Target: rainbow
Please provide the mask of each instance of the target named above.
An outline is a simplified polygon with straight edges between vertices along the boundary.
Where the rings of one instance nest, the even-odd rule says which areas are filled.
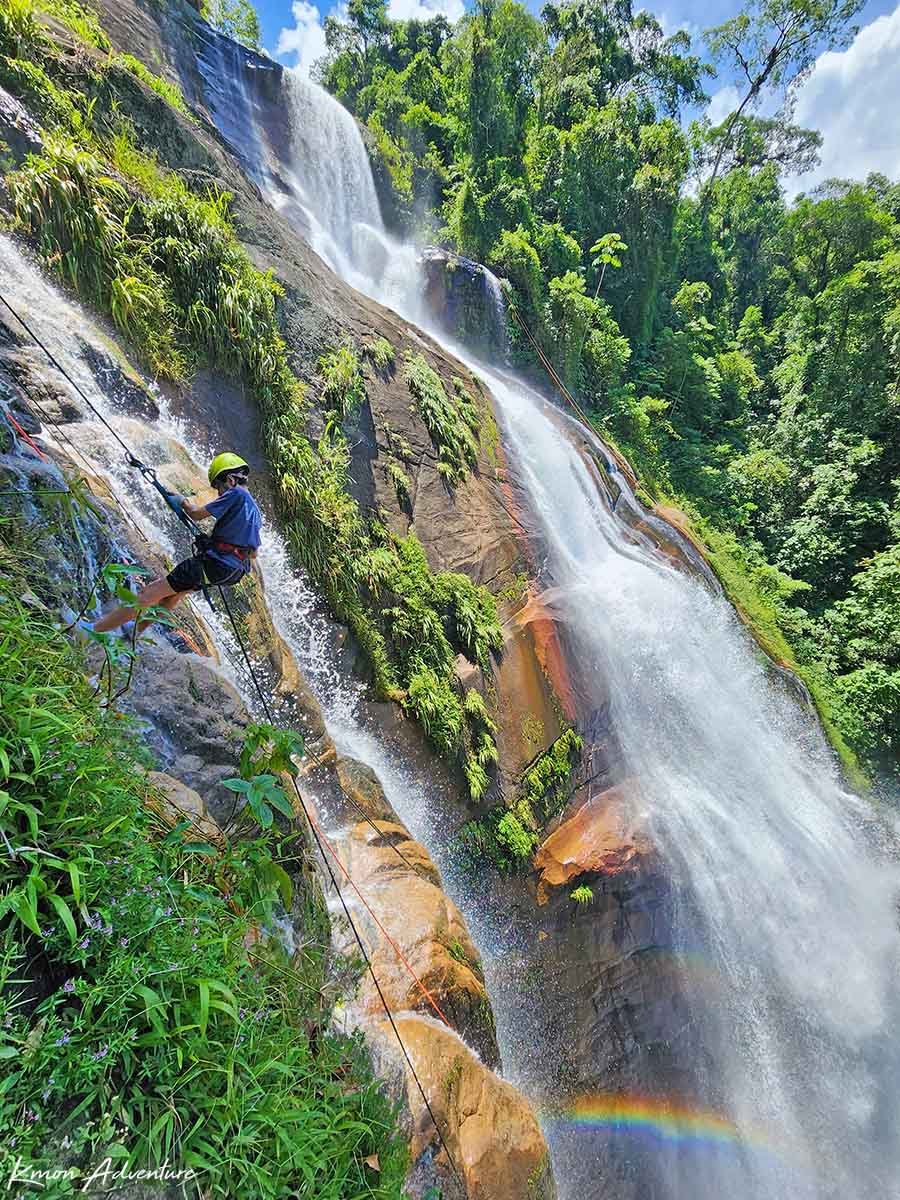
[[[721,1145],[754,1143],[760,1145],[765,1139],[740,1129],[729,1119],[711,1110],[696,1107],[665,1097],[652,1097],[629,1094],[597,1094],[582,1097],[562,1110],[544,1114],[551,1123],[564,1122],[585,1129],[635,1130],[645,1132],[667,1142],[701,1142]]]

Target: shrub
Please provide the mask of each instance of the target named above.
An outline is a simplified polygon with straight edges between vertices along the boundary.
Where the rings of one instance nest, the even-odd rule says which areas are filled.
[[[594,896],[593,891],[588,885],[578,885],[570,894],[570,899],[578,905],[585,905],[591,902]]]
[[[365,398],[365,387],[358,357],[351,346],[344,344],[336,350],[328,352],[319,359],[319,370],[323,379],[322,397],[323,407],[341,420],[359,408]]]
[[[10,1168],[14,1155],[39,1168],[65,1163],[79,1170],[109,1154],[126,1168],[152,1168],[166,1158],[203,1175],[204,1187],[223,1195],[284,1196],[304,1177],[316,1195],[337,1200],[347,1189],[388,1199],[402,1186],[405,1152],[393,1130],[394,1117],[371,1076],[360,1045],[327,1032],[328,1015],[320,1000],[328,941],[327,918],[314,892],[301,894],[309,939],[302,967],[290,967],[277,943],[257,934],[267,912],[290,896],[293,849],[277,834],[212,844],[185,842],[187,821],[170,830],[145,804],[151,792],[137,746],[115,714],[101,709],[73,648],[35,609],[24,610],[11,598],[21,585],[0,578],[0,638],[5,650],[0,690],[0,828],[9,853],[0,857],[0,1055],[5,1065],[0,1100],[0,1136]],[[276,745],[259,758],[257,745],[245,766],[254,771],[271,763]],[[374,1176],[364,1160],[377,1152],[381,1171]]]
[[[449,398],[440,378],[421,355],[407,353],[405,377],[408,387],[416,401],[419,414],[439,455],[438,470],[452,484],[459,483],[477,462],[477,438],[479,415],[472,401],[461,401],[459,394]]]
[[[507,848],[514,860],[524,860],[530,856],[538,840],[536,834],[526,829],[517,815],[511,811],[506,811],[497,823],[496,836],[499,843]]]
[[[396,355],[393,345],[385,338],[380,336],[365,344],[365,352],[371,359],[377,370],[384,372],[390,370],[394,367]]]

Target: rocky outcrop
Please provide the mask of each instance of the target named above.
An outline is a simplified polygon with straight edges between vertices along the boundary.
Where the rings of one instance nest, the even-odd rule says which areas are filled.
[[[424,847],[414,841],[394,813],[388,818],[356,823],[333,842],[355,885],[346,895],[358,930],[363,933],[380,989],[392,1011],[418,1011],[448,1024],[475,1050],[486,1067],[500,1067],[496,1036],[479,956],[458,909],[443,891],[438,871]],[[368,1024],[383,1017],[382,1002],[371,975],[365,975],[351,1005],[361,1021]]]
[[[537,894],[538,904],[546,904],[554,890],[566,887],[585,876],[598,877],[604,881],[614,880],[629,874],[636,875],[646,868],[653,855],[653,848],[637,809],[634,783],[625,782],[602,793],[581,806],[574,814],[563,820],[538,849],[533,860],[534,869],[540,873]]]
[[[400,1050],[395,1033],[385,1021],[370,1034],[380,1075],[387,1081],[388,1093],[406,1103],[412,1164],[408,1181],[410,1195],[420,1200],[428,1194],[429,1181],[437,1180],[442,1198],[456,1200],[555,1200],[556,1194],[545,1140],[530,1108],[517,1090],[487,1070],[454,1034],[423,1018],[403,1015],[395,1022],[433,1111],[426,1110],[415,1079]]]
[[[40,128],[21,103],[2,88],[0,88],[0,141],[18,163],[27,153],[39,151],[42,142]]]
[[[442,248],[429,247],[421,254],[425,281],[425,301],[432,319],[457,340],[491,357],[505,357],[508,349],[507,319],[500,283],[483,265]]]

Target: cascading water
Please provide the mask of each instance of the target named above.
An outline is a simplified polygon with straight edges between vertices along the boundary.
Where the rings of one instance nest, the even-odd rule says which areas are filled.
[[[298,204],[308,225],[310,245],[338,275],[379,301],[414,319],[419,316],[420,274],[415,249],[390,237],[383,224],[372,174],[361,133],[352,116],[323,90],[296,71],[284,72],[283,89],[288,120],[290,161],[281,160],[270,178],[266,193],[276,209]]]
[[[798,707],[771,680],[756,649],[724,600],[636,544],[605,505],[567,424],[522,382],[472,363],[490,387],[501,415],[506,446],[523,495],[547,546],[546,583],[553,586],[554,606],[601,696],[610,696],[612,719],[638,810],[671,878],[671,947],[678,962],[697,1059],[682,1064],[683,1103],[623,1106],[611,1129],[550,1128],[555,1167],[564,1195],[664,1197],[674,1200],[795,1200],[900,1197],[900,1079],[896,1031],[900,1010],[897,916],[898,870],[883,848],[873,812],[841,787],[832,763]],[[374,230],[383,248],[383,229],[365,151],[351,118],[320,89],[292,82],[294,175],[312,181],[306,198],[341,249],[329,261],[349,282],[386,303],[381,261],[357,229]],[[522,1055],[511,1012],[498,1011],[502,1050],[513,1077]],[[634,1131],[644,1128],[662,1139],[649,1150]],[[393,306],[410,316],[409,291]],[[330,160],[338,146],[342,156],[338,177]],[[409,804],[396,797],[397,810],[409,820]]]

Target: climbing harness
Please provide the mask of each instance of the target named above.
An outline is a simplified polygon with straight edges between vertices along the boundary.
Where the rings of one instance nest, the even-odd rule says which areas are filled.
[[[465,1192],[465,1185],[423,1085],[398,1028],[374,969],[371,959],[334,872],[326,847],[377,926],[400,959],[439,1018],[452,1030],[452,1026],[393,938],[387,933],[308,807],[295,777],[290,777],[302,812],[311,831],[331,884],[336,894],[408,1068],[419,1092],[454,1176]],[[36,335],[1,292],[0,300],[124,450],[127,464],[140,472],[194,536],[209,539],[183,510],[176,497],[161,484],[154,469],[138,460],[127,444],[71,377],[40,338]],[[275,719],[222,586],[217,584],[220,597],[248,672],[267,720],[274,726]],[[365,817],[381,839],[385,835],[342,787],[342,792]],[[113,498],[126,516],[128,511],[113,491]],[[396,847],[391,846],[410,869],[415,870]]]

